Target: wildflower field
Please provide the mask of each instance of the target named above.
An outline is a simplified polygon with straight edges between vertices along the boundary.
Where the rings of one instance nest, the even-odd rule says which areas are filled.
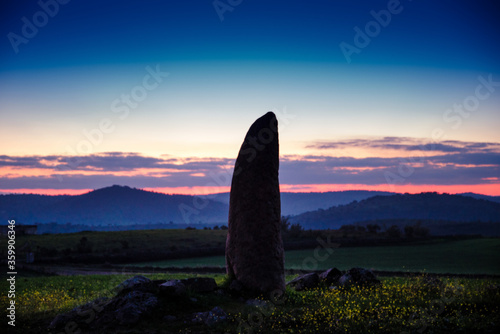
[[[500,298],[499,281],[466,279],[445,279],[437,282],[425,276],[415,278],[383,278],[381,286],[371,287],[354,287],[347,289],[338,288],[332,289],[322,288],[304,292],[288,291],[286,300],[281,308],[277,307],[268,317],[262,318],[262,325],[254,327],[254,332],[265,333],[412,333],[447,333],[452,332],[475,333],[483,333],[496,328],[500,328]],[[252,315],[255,319],[248,322],[254,322],[259,316]]]
[[[417,277],[399,277],[381,278],[382,284],[370,287],[334,288],[326,287],[300,292],[288,289],[283,299],[268,302],[259,306],[250,306],[226,294],[188,295],[184,299],[166,302],[145,321],[132,328],[127,329],[127,333],[180,333],[203,332],[256,333],[447,333],[492,333],[500,327],[500,279],[443,278],[439,279],[424,275]],[[90,275],[86,276],[70,276],[18,277],[16,284],[16,328],[9,327],[5,318],[0,327],[9,329],[7,333],[47,333],[47,326],[56,315],[100,297],[111,297],[114,293],[114,287],[133,275]],[[215,306],[220,306],[229,313],[229,321],[206,329],[199,325],[184,323],[183,315],[209,309]],[[156,274],[146,276],[152,279],[178,279],[196,276],[195,274]],[[167,314],[178,316],[179,321],[165,324],[161,319]],[[202,275],[214,277],[219,285],[224,285],[225,275]],[[4,293],[0,301],[1,307],[5,310],[8,300]],[[0,285],[4,292],[8,289],[5,278]],[[287,280],[294,278],[290,275]]]

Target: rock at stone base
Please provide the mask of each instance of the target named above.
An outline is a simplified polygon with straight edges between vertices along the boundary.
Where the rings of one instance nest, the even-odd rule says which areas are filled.
[[[92,312],[96,313],[103,309],[110,301],[110,299],[106,297],[102,297],[93,301],[75,308],[66,313],[57,315],[52,321],[49,326],[49,329],[56,329],[60,328],[64,329],[67,324],[71,322],[77,323],[83,319],[87,319],[87,317],[83,317],[80,315],[85,315],[92,314]]]
[[[217,284],[213,278],[201,277],[196,278],[191,278],[179,280],[170,280],[166,282],[159,285],[160,294],[167,296],[179,296],[185,293],[188,289],[196,293],[206,293],[215,291],[217,288]]]
[[[170,280],[166,282],[159,285],[159,291],[161,295],[170,296],[179,296],[185,293],[186,291],[186,286],[179,280]]]
[[[264,301],[266,300],[254,299],[250,299],[245,302],[246,305],[259,307],[261,308],[269,306],[268,302]]]
[[[172,315],[167,315],[163,317],[163,321],[168,322],[166,323],[175,322],[177,319],[177,317]]]
[[[125,288],[120,290],[119,294],[112,299],[100,298],[92,302],[76,308],[64,314],[56,316],[49,326],[50,330],[64,331],[68,323],[73,323],[75,328],[84,333],[94,333],[97,329],[104,330],[118,326],[124,326],[136,324],[146,315],[154,310],[158,303],[158,299],[154,293],[141,291],[147,284],[141,278],[133,284],[129,285],[130,281],[124,284]],[[91,314],[93,321],[88,321]]]
[[[187,289],[189,289],[194,292],[199,293],[213,292],[217,289],[217,285],[214,279],[213,278],[203,277],[197,277],[199,278],[194,278],[182,279],[181,282],[185,285]]]
[[[343,286],[360,285],[371,285],[380,284],[380,281],[376,277],[372,271],[367,269],[361,268],[353,268],[339,278],[339,285]]]
[[[336,268],[331,268],[319,274],[319,276],[320,280],[327,285],[337,285],[338,283],[339,278],[342,276],[342,272]]]
[[[202,321],[205,325],[209,326],[213,326],[219,323],[223,322],[227,320],[227,313],[221,308],[217,306],[218,307],[214,307],[212,310],[205,312],[201,312],[193,314],[193,317],[192,322],[197,323],[201,323]]]
[[[114,312],[119,325],[129,325],[137,323],[143,315],[154,309],[158,302],[157,297],[151,293],[144,293],[140,291],[133,290],[122,298],[117,304],[123,303],[123,305],[116,305],[118,306]]]
[[[320,283],[318,274],[316,273],[309,273],[300,276],[291,281],[287,283],[287,286],[291,286],[292,287],[297,291],[301,291],[307,289],[311,289],[316,288],[319,284]]]
[[[113,289],[119,294],[124,294],[129,292],[133,290],[138,291],[147,292],[151,292],[153,293],[157,291],[157,286],[154,282],[147,278],[140,275],[138,275],[124,281]]]
[[[243,285],[237,280],[232,280],[229,286],[229,291],[233,294],[238,295],[242,293],[243,289]]]

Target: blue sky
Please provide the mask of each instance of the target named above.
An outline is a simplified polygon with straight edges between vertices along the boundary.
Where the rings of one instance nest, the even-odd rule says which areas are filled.
[[[494,1],[247,1],[62,1],[7,1],[1,4],[0,83],[1,153],[0,164],[0,191],[56,193],[62,191],[80,191],[118,183],[173,192],[193,193],[197,189],[226,190],[227,183],[208,188],[213,173],[227,173],[250,123],[269,110],[274,110],[280,121],[280,137],[282,161],[282,188],[292,190],[387,189],[387,171],[403,178],[397,181],[395,191],[458,191],[465,188],[491,194],[500,192],[500,153],[496,144],[500,143],[500,82],[499,5]],[[66,159],[108,161],[119,154],[128,168],[117,173],[105,166],[84,168],[77,163],[68,168]],[[355,170],[347,169],[339,160],[382,158],[386,165]],[[175,159],[176,166],[185,167],[182,172],[163,166],[129,166],[129,161]],[[424,146],[447,141],[462,149],[444,152]],[[122,96],[137,96],[124,115]],[[218,162],[195,171],[187,167],[194,162]],[[394,146],[402,142],[423,148],[418,151]],[[407,177],[400,167],[409,163],[415,170]],[[358,50],[346,56],[340,45],[348,45]],[[483,155],[490,163],[481,165],[471,154]],[[417,163],[407,160],[416,154],[428,160]],[[476,102],[469,111],[453,107]],[[152,71],[163,73],[158,82],[151,78]],[[434,156],[447,155],[447,161],[438,163]],[[25,158],[38,163],[23,164]],[[359,38],[358,30],[367,35]]]

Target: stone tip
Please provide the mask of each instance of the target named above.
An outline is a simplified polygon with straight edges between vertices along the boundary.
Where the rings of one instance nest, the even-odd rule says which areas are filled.
[[[271,111],[269,111],[254,122],[250,128],[247,134],[247,136],[256,136],[261,130],[266,128],[270,130],[275,133],[279,132],[278,131],[278,121],[275,114]]]
[[[277,123],[277,118],[275,114],[273,113],[275,112],[270,111],[268,112],[260,118],[263,119],[265,119],[269,121],[267,122],[274,121],[274,119]]]

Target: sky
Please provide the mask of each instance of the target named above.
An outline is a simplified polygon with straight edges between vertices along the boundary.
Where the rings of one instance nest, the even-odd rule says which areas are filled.
[[[252,121],[269,111],[275,112],[279,123],[281,191],[307,192],[315,191],[374,190],[415,193],[427,191],[500,195],[500,19],[500,6],[496,0],[446,1],[407,0],[371,1],[338,0],[284,1],[240,0],[129,1],[59,0],[23,1],[5,0],[0,4],[0,193],[77,194],[117,184],[166,193],[203,194],[228,191],[237,152]]]

